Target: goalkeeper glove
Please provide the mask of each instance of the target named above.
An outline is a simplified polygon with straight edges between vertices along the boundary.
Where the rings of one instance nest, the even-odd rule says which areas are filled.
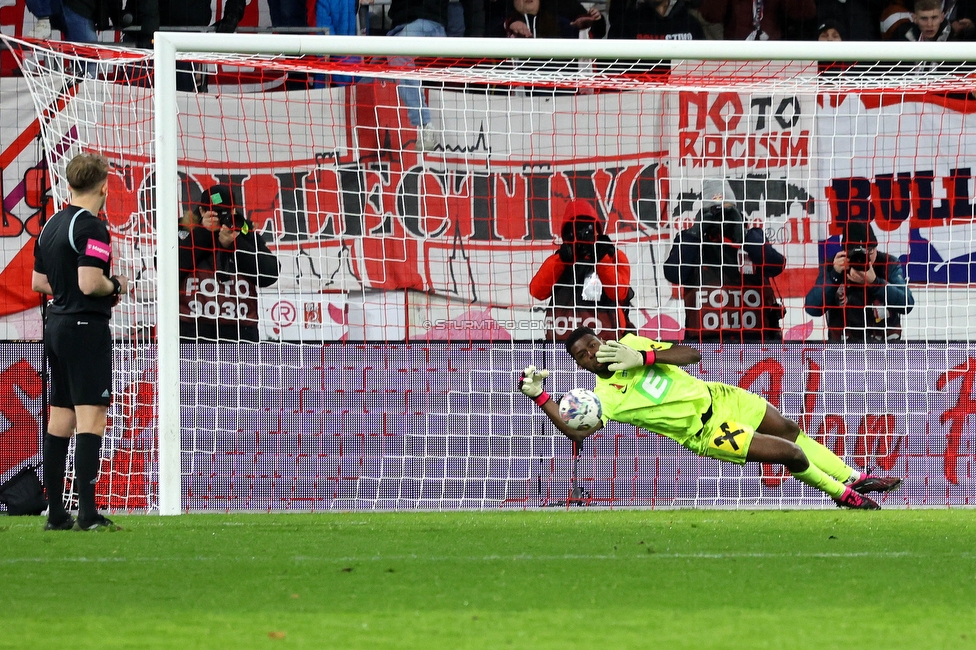
[[[609,363],[608,370],[615,371],[626,370],[646,365],[652,365],[655,361],[655,354],[653,350],[647,351],[639,351],[617,341],[608,341],[600,346],[596,354],[597,361],[601,363]]]
[[[549,374],[549,370],[540,370],[531,365],[524,369],[523,373],[519,381],[518,387],[521,392],[532,399],[538,406],[542,406],[550,399],[550,395],[544,390],[542,385],[544,380]]]

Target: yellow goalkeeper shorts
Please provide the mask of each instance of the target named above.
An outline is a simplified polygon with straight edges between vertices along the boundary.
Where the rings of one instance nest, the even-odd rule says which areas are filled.
[[[697,451],[700,455],[744,465],[753,438],[765,415],[768,403],[763,397],[740,388],[722,383],[709,382],[708,387],[712,397],[712,414],[697,437]]]

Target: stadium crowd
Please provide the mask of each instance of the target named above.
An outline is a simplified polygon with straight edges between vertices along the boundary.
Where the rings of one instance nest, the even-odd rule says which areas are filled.
[[[750,0],[613,0],[582,4],[577,0],[267,0],[267,6],[249,7],[241,0],[218,1],[216,13],[208,0],[130,0],[123,5],[121,0],[19,0],[7,15],[21,22],[13,25],[13,35],[45,40],[54,37],[81,42],[113,40],[101,32],[113,30],[115,40],[141,47],[150,46],[153,31],[162,28],[195,29],[232,33],[246,25],[247,30],[376,35],[412,33],[442,37],[587,38],[688,40],[693,39],[756,40],[839,40],[944,41],[976,39],[976,0]]]

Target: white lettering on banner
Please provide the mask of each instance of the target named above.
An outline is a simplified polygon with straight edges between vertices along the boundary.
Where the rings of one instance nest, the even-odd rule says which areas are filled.
[[[185,295],[190,299],[186,302],[190,317],[218,318],[230,320],[253,320],[255,315],[251,314],[246,301],[252,297],[250,285],[244,280],[240,278],[219,282],[214,278],[208,277],[201,280],[188,276],[185,286]]]
[[[743,306],[753,308],[759,308],[762,304],[762,296],[758,290],[750,289],[743,291],[718,288],[709,290],[703,288],[695,291],[695,301],[694,308],[699,310],[707,305],[714,308],[721,308],[729,306],[737,308]]]
[[[583,326],[588,327],[599,333],[604,328],[603,324],[596,315],[584,317],[561,315],[551,318],[551,329],[558,334],[564,334]]]
[[[461,146],[465,133],[478,135],[479,143],[468,148],[493,155],[459,153],[432,164],[405,154],[377,167],[357,160],[356,130],[344,128],[347,114],[336,113],[335,124],[321,129],[324,140],[303,137],[310,125],[292,123],[292,132],[268,138],[267,119],[284,122],[287,104],[249,96],[268,110],[261,119],[237,110],[233,101],[210,96],[211,107],[186,136],[185,160],[179,162],[186,190],[196,191],[219,181],[239,186],[249,216],[282,262],[277,293],[417,290],[428,299],[508,307],[540,306],[528,294],[527,281],[551,252],[567,197],[590,197],[617,247],[629,255],[648,241],[648,227],[666,226],[658,235],[664,241],[682,219],[694,219],[704,177],[721,177],[744,204],[750,224],[757,220],[774,242],[793,244],[785,253],[791,271],[814,270],[818,257],[817,240],[844,219],[869,218],[885,236],[885,249],[900,257],[925,253],[922,262],[908,258],[905,267],[913,282],[926,273],[928,283],[950,284],[968,268],[973,238],[959,226],[972,228],[974,157],[958,134],[976,129],[976,115],[931,103],[920,121],[905,120],[868,97],[850,95],[828,105],[818,105],[816,92],[795,92],[773,83],[740,93],[713,91],[626,91],[612,96],[555,97],[548,108],[553,151],[585,151],[591,136],[575,131],[573,118],[588,101],[606,109],[667,116],[659,127],[628,120],[600,122],[601,159],[560,157],[534,147],[533,140],[481,128],[482,116],[503,109],[504,102],[523,102],[511,111],[514,120],[530,120],[533,99],[478,97],[478,110],[471,110],[472,96],[448,91],[435,96],[448,124],[471,124],[448,133],[445,147]],[[128,135],[114,129],[99,146],[114,160],[106,212],[114,237],[138,257],[150,260],[152,239],[151,168],[128,151]],[[4,169],[5,207],[13,217],[0,235],[23,237],[41,215],[29,192],[17,201],[37,163],[31,150],[19,149],[12,165]],[[816,70],[766,64],[760,69],[715,63],[718,76],[781,80]],[[233,119],[248,150],[247,161],[206,160],[205,152],[220,150],[221,124]],[[633,303],[651,312],[669,307],[651,283],[635,283]],[[13,121],[1,126],[5,142],[29,142],[27,112],[12,110]],[[905,325],[932,335],[935,327],[917,310]],[[801,298],[799,274],[784,275],[788,297]],[[3,92],[4,109],[28,95],[15,80],[13,92]],[[34,311],[9,302],[6,306],[26,323],[35,323]],[[346,102],[345,94],[314,91],[313,102]],[[208,285],[198,305],[234,290]],[[880,153],[871,146],[872,133],[894,133]],[[23,247],[15,244],[0,251],[5,266]],[[966,264],[928,265],[935,253]],[[909,249],[908,229],[920,229],[923,241]],[[113,111],[122,99],[112,94],[99,110]],[[39,331],[8,322],[0,331]],[[965,319],[952,314],[953,327],[965,332]],[[960,126],[950,131],[935,128],[947,119]],[[916,151],[919,134],[925,134],[925,154]],[[675,216],[673,206],[693,205]],[[506,260],[512,268],[499,271],[499,260]],[[297,312],[297,322],[316,324]],[[508,131],[523,133],[521,122]]]
[[[759,325],[757,312],[751,311],[742,311],[740,319],[740,312],[736,311],[729,312],[707,312],[702,314],[701,321],[701,329],[710,331],[725,330],[756,329]]]

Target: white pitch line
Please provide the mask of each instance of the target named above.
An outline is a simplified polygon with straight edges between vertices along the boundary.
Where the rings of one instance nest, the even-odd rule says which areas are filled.
[[[909,551],[899,552],[894,551],[880,552],[866,551],[862,552],[764,553],[668,553],[656,552],[646,553],[638,552],[631,555],[582,555],[576,554],[554,555],[525,555],[449,556],[387,555],[360,557],[344,557],[334,558],[319,556],[295,556],[289,559],[297,563],[325,563],[342,564],[376,562],[400,562],[420,560],[438,562],[501,562],[514,561],[527,562],[578,561],[582,560],[611,561],[669,559],[714,559],[719,560],[749,558],[765,559],[778,558],[823,558],[827,559],[872,557],[885,558],[910,557],[934,557]],[[195,561],[200,562],[223,561],[229,558],[241,560],[231,555],[220,556],[172,557],[139,557],[135,558],[115,557],[94,558],[72,557],[1,558],[0,564],[37,563],[92,563],[156,562],[167,561],[178,562]],[[955,557],[970,559],[976,557],[976,553],[966,552],[958,555],[946,554],[938,557]]]

